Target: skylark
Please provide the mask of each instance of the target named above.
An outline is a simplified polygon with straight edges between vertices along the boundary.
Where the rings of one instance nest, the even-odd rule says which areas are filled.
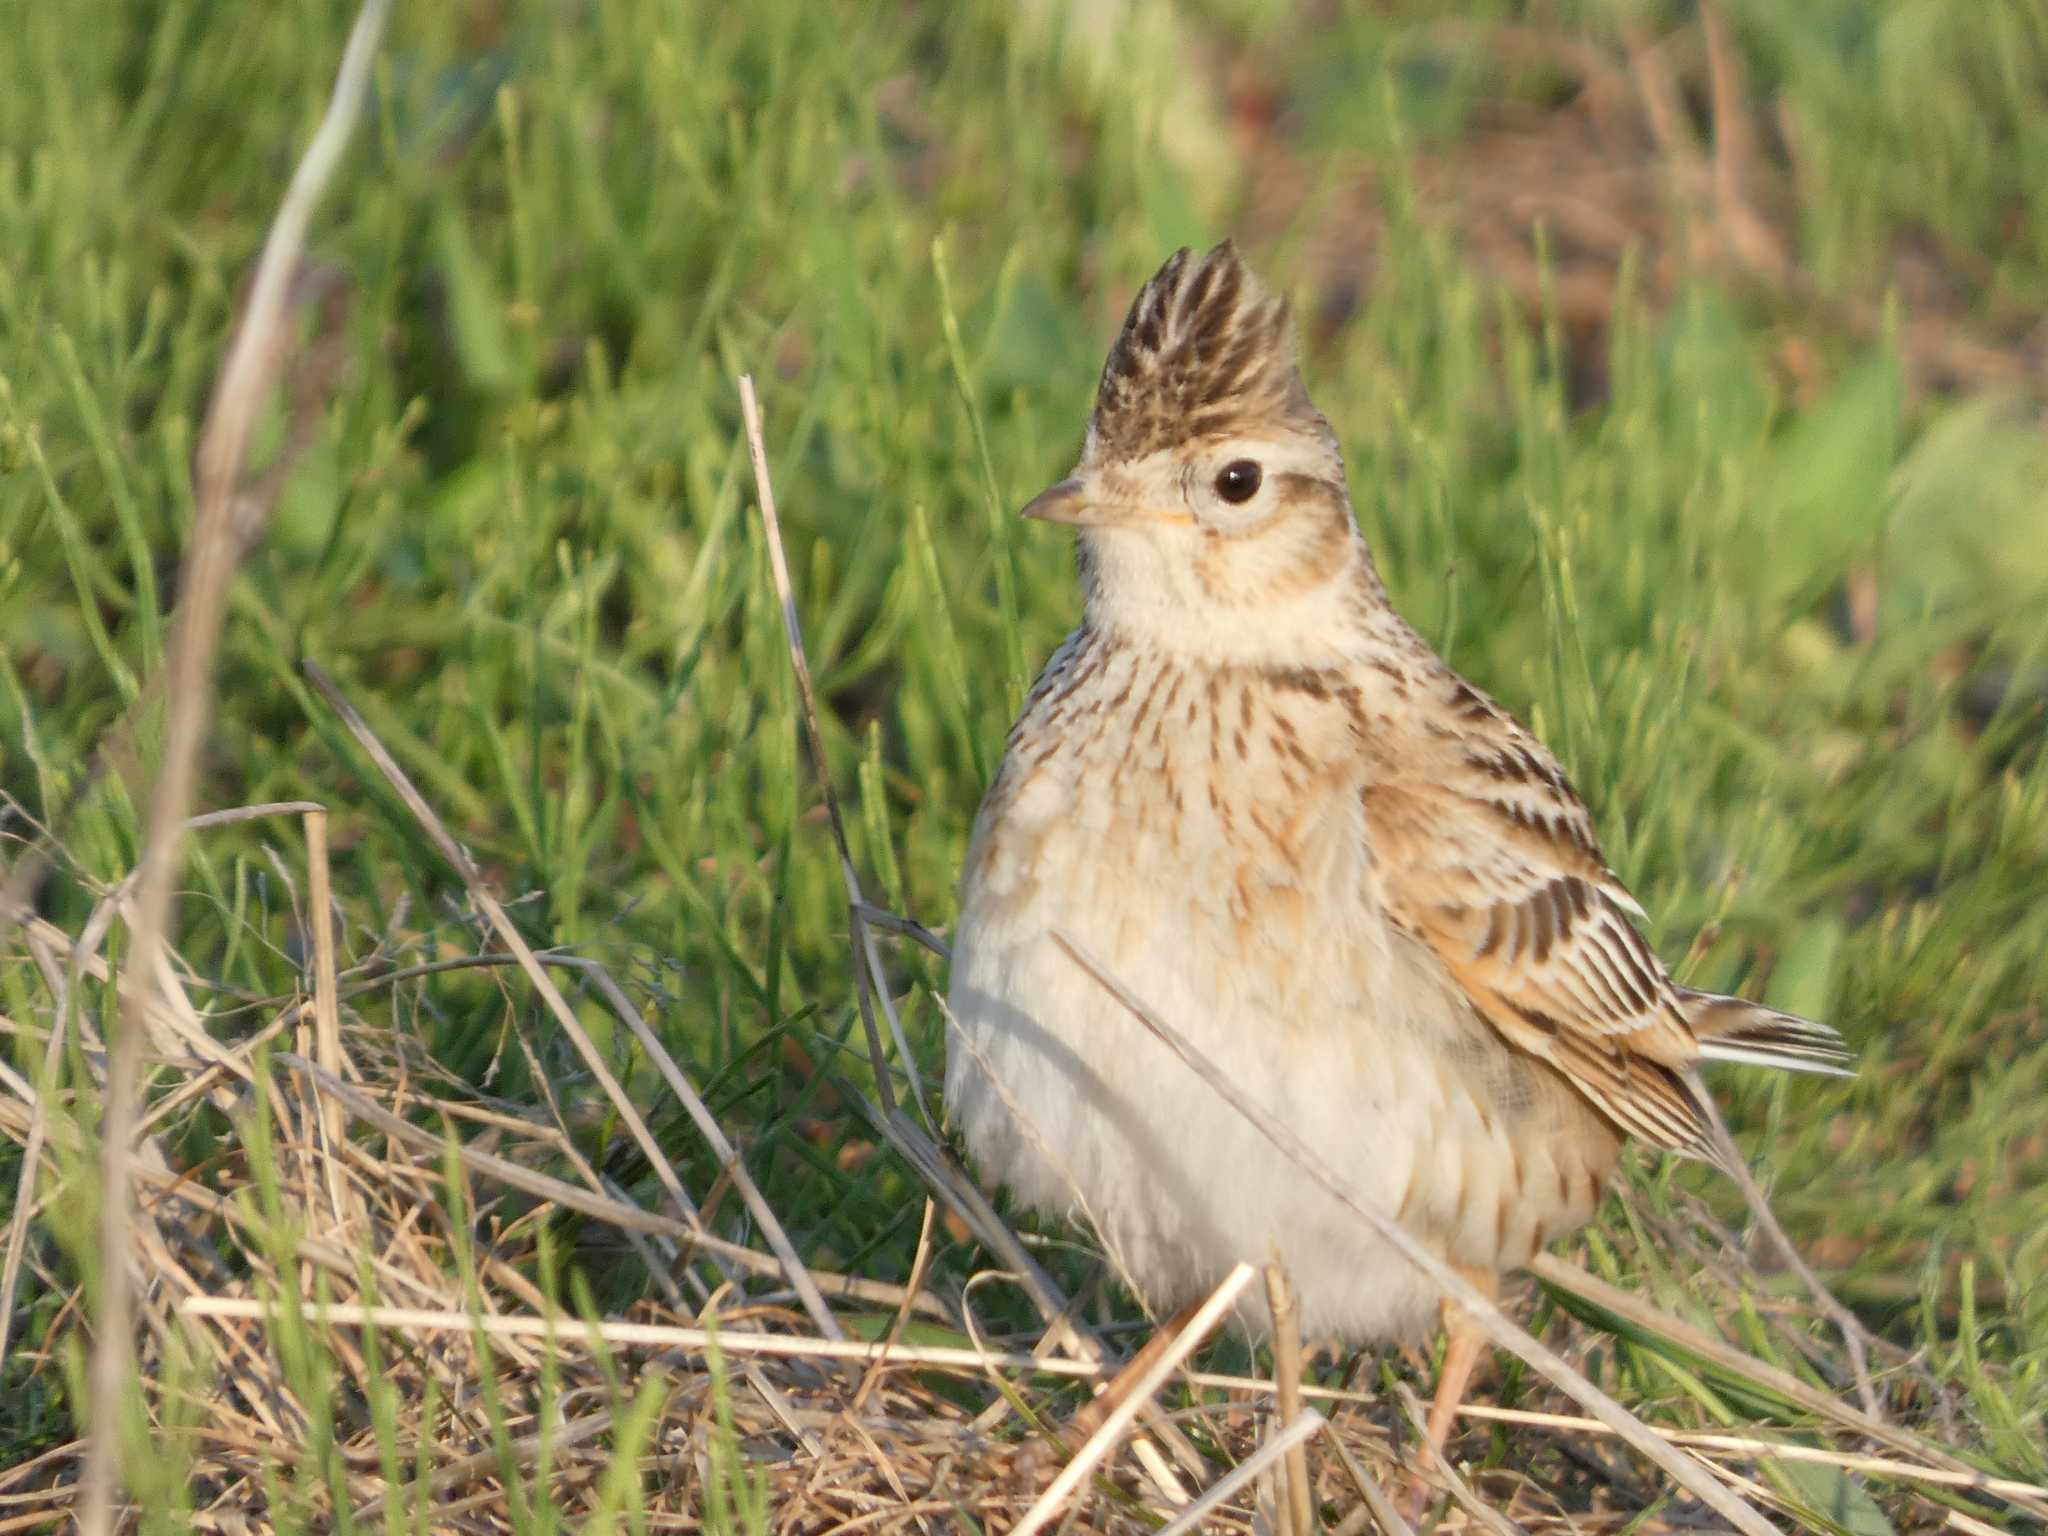
[[[1287,314],[1226,244],[1197,259],[1183,249],[1143,288],[1108,356],[1078,468],[1023,509],[1025,516],[1076,526],[1085,617],[1037,679],[979,815],[964,870],[950,989],[948,1111],[981,1169],[1034,1208],[1091,1224],[1129,1284],[1163,1311],[1205,1294],[1238,1259],[1285,1264],[1306,1333],[1376,1346],[1422,1337],[1440,1309],[1439,1293],[1177,1061],[1050,937],[1068,929],[1246,1090],[1482,1289],[1594,1215],[1624,1139],[1716,1162],[1701,1061],[1838,1071],[1847,1053],[1830,1027],[1675,984],[1631,920],[1644,914],[1602,858],[1587,809],[1546,747],[1444,662],[1394,610],[1354,520],[1337,439],[1303,389]],[[1429,1435],[1439,1451],[1476,1357],[1480,1335],[1453,1314]]]

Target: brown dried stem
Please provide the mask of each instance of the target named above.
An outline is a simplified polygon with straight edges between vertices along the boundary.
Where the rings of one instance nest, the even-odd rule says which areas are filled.
[[[1144,1368],[1127,1393],[1033,1505],[1013,1531],[1012,1536],[1033,1536],[1059,1514],[1070,1494],[1127,1431],[1154,1394],[1185,1358],[1219,1326],[1256,1274],[1250,1265],[1240,1263],[1227,1275],[1164,1350]]]
[[[886,1058],[873,1017],[873,1002],[879,1001],[924,1128],[935,1133],[936,1124],[924,1095],[917,1064],[895,1009],[880,958],[865,916],[869,908],[862,891],[830,771],[815,690],[805,647],[772,487],[759,409],[751,374],[741,374],[738,381],[745,433],[793,672],[799,689],[808,747],[822,791],[848,897],[857,999],[867,1036],[883,1113],[892,1116],[896,1108]]]
[[[81,1476],[80,1527],[86,1536],[107,1536],[112,1527],[121,1417],[133,1367],[133,1306],[129,1268],[134,1205],[130,1166],[146,1019],[169,926],[173,877],[211,706],[213,661],[223,617],[227,584],[246,541],[237,531],[237,493],[256,416],[281,364],[288,288],[314,207],[339,163],[362,103],[390,0],[364,0],[349,37],[326,112],[298,167],[267,235],[245,312],[210,403],[195,462],[196,520],[180,579],[180,600],[166,664],[168,723],[164,757],[151,795],[120,1029],[111,1043],[100,1158],[99,1288],[89,1380],[93,1415],[86,1462]]]
[[[1185,1536],[1202,1528],[1202,1521],[1213,1514],[1226,1500],[1255,1479],[1275,1462],[1303,1451],[1307,1440],[1326,1427],[1326,1420],[1316,1410],[1306,1409],[1284,1423],[1266,1443],[1215,1484],[1159,1532],[1157,1536]]]
[[[1302,1411],[1303,1358],[1299,1327],[1299,1316],[1294,1289],[1283,1267],[1275,1263],[1265,1266],[1264,1277],[1272,1323],[1272,1347],[1279,1422],[1292,1425]],[[1285,1498],[1282,1505],[1292,1536],[1312,1536],[1314,1519],[1305,1442],[1295,1444],[1283,1460]]]

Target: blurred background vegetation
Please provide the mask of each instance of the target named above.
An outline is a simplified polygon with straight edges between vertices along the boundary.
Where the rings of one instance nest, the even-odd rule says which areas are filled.
[[[918,1229],[917,1185],[845,1103],[868,1077],[854,1018],[841,881],[807,764],[739,432],[734,374],[755,372],[839,787],[873,897],[943,931],[972,814],[1024,686],[1078,613],[1067,538],[1012,511],[1072,463],[1104,349],[1135,287],[1173,247],[1235,234],[1302,315],[1311,386],[1346,448],[1359,516],[1398,602],[1428,637],[1557,748],[1682,977],[1833,1019],[1864,1057],[1853,1082],[1729,1074],[1718,1082],[1794,1233],[1862,1315],[1964,1389],[2002,1457],[2040,1476],[2048,1380],[2048,454],[2042,385],[2048,341],[2048,8],[2034,0],[1473,3],[1452,24],[1430,3],[859,4],[468,0],[399,7],[359,138],[313,228],[298,360],[261,436],[276,507],[233,590],[200,809],[306,796],[333,807],[344,967],[473,952],[480,933],[457,883],[300,678],[304,657],[328,668],[494,877],[532,941],[599,954],[630,978],[815,1262],[902,1279]],[[192,440],[256,247],[328,90],[350,8],[75,0],[13,10],[0,45],[0,820],[10,862],[46,826],[67,852],[34,904],[68,928],[132,865],[161,720],[149,705],[191,510]],[[179,953],[214,988],[224,1037],[247,1003],[300,985],[297,846],[261,824],[197,838],[179,901]],[[520,1030],[617,1179],[651,1185],[527,997],[456,974],[399,990],[378,1017],[479,1092],[533,1099]],[[0,1363],[0,1459],[68,1431],[63,1392],[23,1356]],[[18,1338],[48,1347],[89,1228],[59,1218],[19,1299]],[[600,1007],[583,1006],[673,1156],[708,1187],[716,1164]],[[910,950],[891,958],[925,1071],[939,1064],[938,966]],[[141,728],[92,780],[95,746],[128,716]],[[597,1272],[606,1306],[639,1293],[630,1265]],[[10,953],[0,986],[27,1017],[27,960]],[[185,1131],[195,1160],[223,1133],[200,1113]],[[41,1046],[18,1031],[4,1051],[32,1077]]]

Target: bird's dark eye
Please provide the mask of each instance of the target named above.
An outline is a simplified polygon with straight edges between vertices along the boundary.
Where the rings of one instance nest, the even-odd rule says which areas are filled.
[[[1231,504],[1241,504],[1251,499],[1258,491],[1262,482],[1262,469],[1256,461],[1241,459],[1229,463],[1219,472],[1214,483],[1216,492],[1221,499]]]

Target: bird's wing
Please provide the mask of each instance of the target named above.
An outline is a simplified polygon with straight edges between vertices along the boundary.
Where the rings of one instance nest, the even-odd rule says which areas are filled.
[[[1662,1148],[1713,1161],[1712,1138],[1691,1069],[1702,1053],[1668,973],[1629,919],[1640,910],[1599,853],[1586,808],[1546,749],[1489,700],[1455,678],[1446,679],[1454,730],[1440,725],[1412,774],[1384,774],[1364,793],[1376,883],[1390,920],[1428,945],[1484,1017],[1512,1044],[1551,1063],[1623,1131]]]

